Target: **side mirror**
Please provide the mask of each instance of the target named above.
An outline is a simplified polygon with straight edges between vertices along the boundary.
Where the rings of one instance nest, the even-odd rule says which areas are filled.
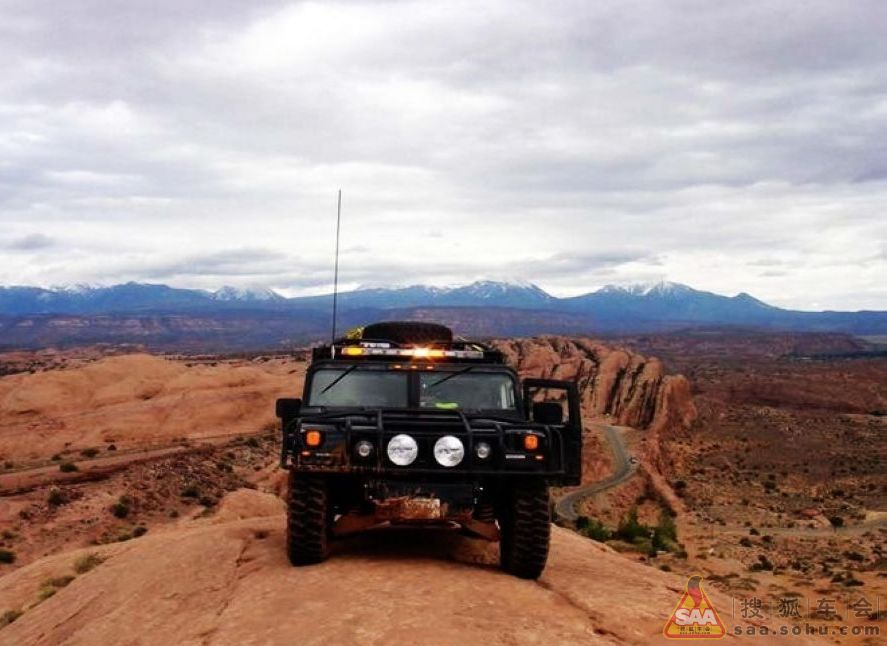
[[[298,416],[302,403],[301,399],[295,398],[284,398],[276,400],[276,416],[281,419],[287,420]]]
[[[559,425],[563,423],[563,409],[560,403],[556,402],[537,402],[533,404],[532,411],[533,421],[543,424],[554,425]]]

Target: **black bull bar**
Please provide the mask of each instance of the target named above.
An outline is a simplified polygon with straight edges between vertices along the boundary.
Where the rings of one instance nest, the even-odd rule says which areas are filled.
[[[569,427],[524,421],[511,417],[485,413],[469,413],[459,410],[363,408],[359,410],[312,412],[304,409],[299,417],[284,422],[281,466],[307,472],[361,474],[381,476],[426,475],[450,477],[459,475],[484,476],[531,475],[543,477],[555,483],[568,476],[566,454],[568,447],[564,436]],[[460,439],[465,447],[465,457],[458,466],[444,468],[434,460],[430,448],[436,440],[445,435],[452,435]],[[391,438],[404,432],[415,439],[419,447],[419,456],[412,465],[398,466],[389,461],[385,450]],[[527,434],[538,435],[540,448],[524,460],[515,458],[522,452],[519,441]],[[304,443],[305,427],[321,429],[324,437],[322,450],[312,451]],[[354,452],[354,446],[362,440],[369,440],[375,447],[370,457],[361,460]],[[483,460],[476,456],[475,448],[478,442],[486,442],[493,449],[490,458]]]

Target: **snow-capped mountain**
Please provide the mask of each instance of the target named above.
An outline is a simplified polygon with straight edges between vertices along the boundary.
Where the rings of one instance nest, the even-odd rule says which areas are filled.
[[[750,325],[762,323],[776,313],[783,312],[745,294],[729,297],[695,289],[683,284],[663,281],[655,283],[643,283],[623,286],[608,285],[595,292],[561,301],[566,310],[585,312],[602,321],[616,323],[620,321],[627,325],[633,322],[652,321],[668,322],[674,324],[717,324]]]
[[[627,294],[633,296],[671,296],[690,293],[696,291],[684,284],[666,281],[659,281],[657,282],[644,282],[625,285],[607,285],[600,289],[597,293],[611,294]]]
[[[238,302],[264,302],[283,301],[285,298],[270,288],[260,287],[252,287],[240,288],[229,286],[225,286],[212,293],[212,298],[217,301]]]
[[[29,287],[0,287],[0,314],[69,314],[148,311],[162,311],[197,308],[211,299],[204,291],[174,288],[164,285],[131,282],[107,287],[77,286],[46,289]]]
[[[458,307],[512,307],[528,309],[544,309],[556,303],[557,299],[532,283],[519,283],[483,280],[460,286],[437,286],[415,285],[403,287],[391,287],[362,289],[338,294],[339,302],[342,306],[356,308],[393,308],[439,306]],[[312,297],[290,299],[290,302],[309,305],[330,303],[330,296]]]
[[[588,332],[653,331],[703,325],[727,325],[795,330],[846,331],[862,334],[887,334],[887,312],[795,312],[770,306],[745,293],[729,297],[670,282],[627,285],[609,285],[588,294],[569,298],[555,298],[532,283],[483,280],[464,285],[443,287],[422,285],[361,289],[339,294],[339,310],[348,320],[363,321],[412,316],[417,308],[459,308],[461,318],[490,317],[494,311],[509,321],[550,320],[567,317],[573,322],[570,329],[578,329],[576,322],[586,321]],[[132,282],[108,287],[78,286],[47,289],[32,287],[0,287],[0,317],[57,315],[170,314],[207,317],[223,313],[228,316],[243,312],[301,320],[329,317],[332,295],[286,298],[264,287],[239,288],[226,286],[214,292]],[[531,328],[512,325],[507,329],[523,331]]]

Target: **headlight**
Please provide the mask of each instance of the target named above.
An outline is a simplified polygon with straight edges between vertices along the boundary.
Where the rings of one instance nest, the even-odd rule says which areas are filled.
[[[478,459],[484,460],[488,458],[491,454],[492,450],[490,445],[485,442],[478,442],[475,446],[475,452]]]
[[[459,464],[463,460],[464,454],[464,448],[463,444],[458,438],[449,435],[444,436],[437,440],[433,450],[435,459],[441,466],[448,467],[453,467]]]
[[[404,434],[400,434],[393,437],[389,442],[387,448],[387,454],[391,462],[399,466],[407,466],[414,462],[418,453],[418,447],[416,442],[411,436]]]
[[[372,443],[366,440],[360,440],[355,446],[355,452],[359,457],[363,458],[367,458],[372,454],[373,448]]]

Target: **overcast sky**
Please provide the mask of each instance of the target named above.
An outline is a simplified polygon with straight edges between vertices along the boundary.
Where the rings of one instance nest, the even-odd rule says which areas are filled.
[[[133,280],[202,288],[263,285],[290,295],[323,292],[331,285],[337,187],[343,189],[342,279],[345,285],[458,284],[481,278],[530,280],[557,295],[576,295],[607,284],[666,279],[725,294],[745,291],[774,304],[805,309],[886,309],[887,297],[887,1],[755,1],[399,2],[294,3],[221,0],[0,0],[0,284],[114,283]]]

